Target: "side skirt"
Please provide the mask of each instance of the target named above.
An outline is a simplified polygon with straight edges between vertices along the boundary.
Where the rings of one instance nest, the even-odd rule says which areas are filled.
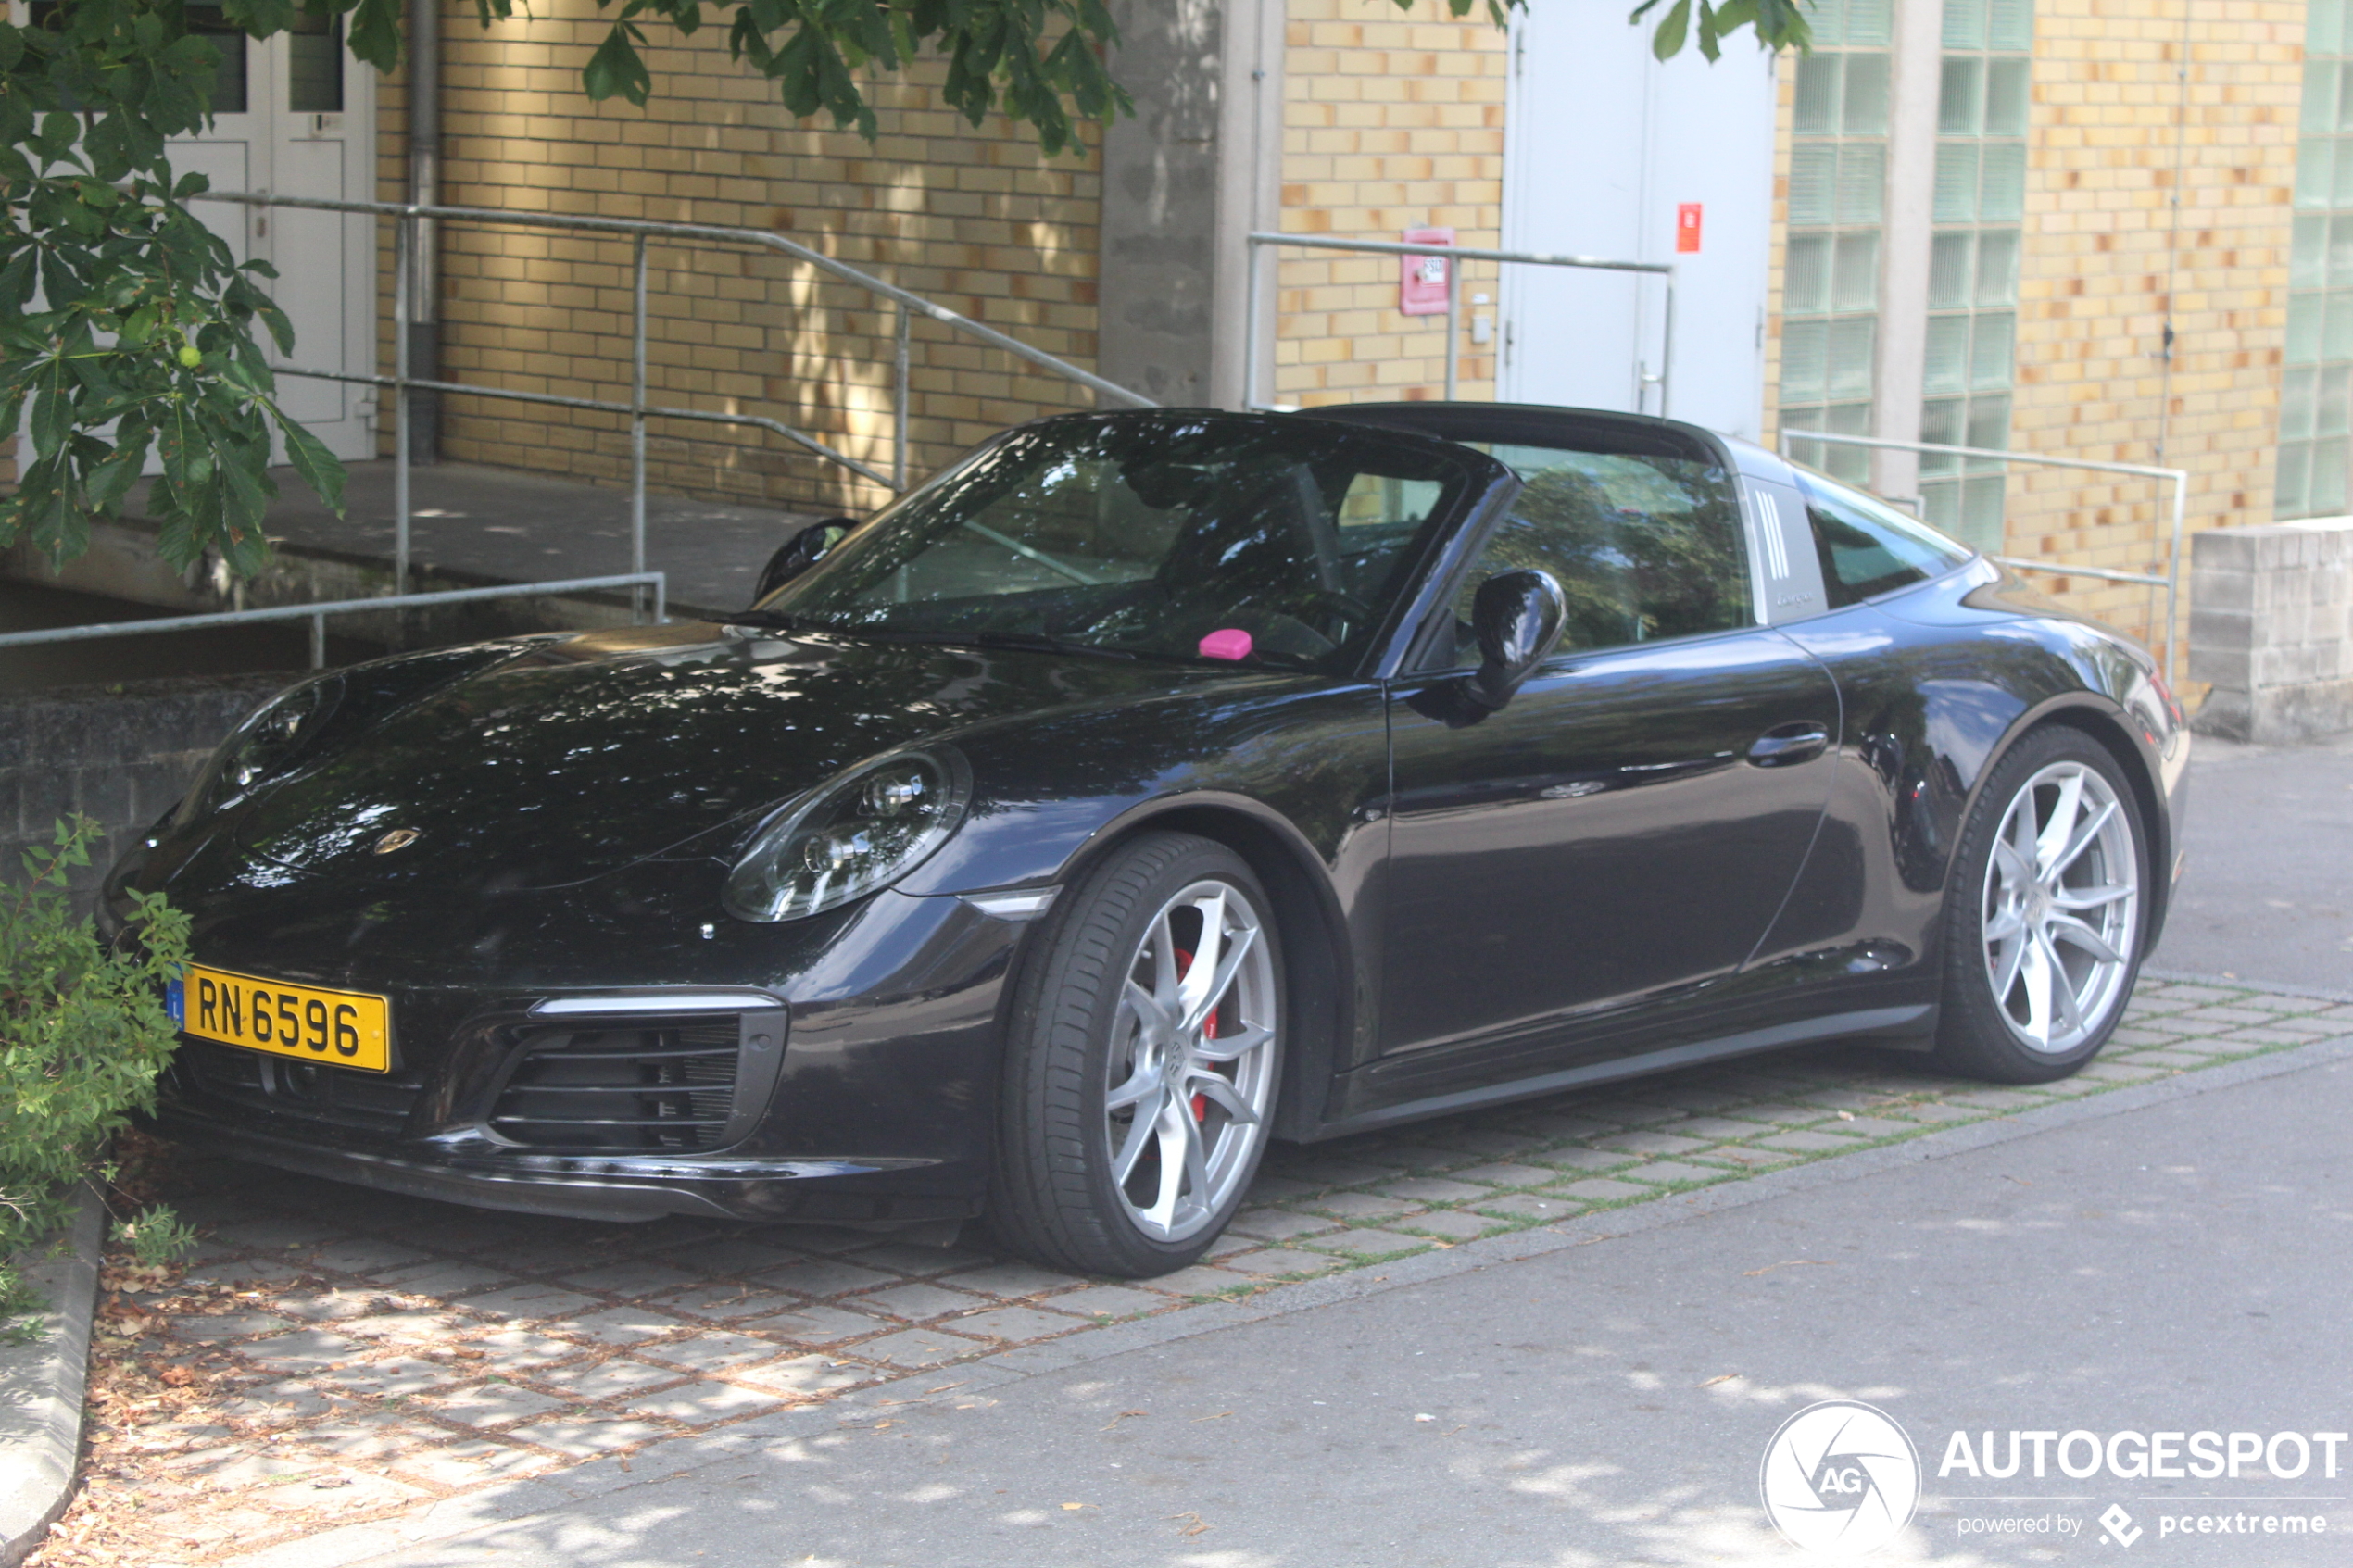
[[[1321,1141],[1451,1113],[1537,1098],[1572,1088],[1616,1082],[1696,1064],[1846,1036],[1919,1034],[1933,1030],[1938,1008],[1932,1003],[1850,1011],[1761,1028],[1728,1036],[1621,1057],[1531,1077],[1420,1098],[1324,1123],[1306,1141]]]

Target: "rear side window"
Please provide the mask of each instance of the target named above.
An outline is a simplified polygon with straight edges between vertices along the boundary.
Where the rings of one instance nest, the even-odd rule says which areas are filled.
[[[1905,515],[1863,494],[1800,469],[1795,479],[1806,500],[1829,609],[1837,609],[1942,574],[1969,558],[1970,551],[1927,524]]]
[[[1730,478],[1721,470],[1680,459],[1472,442],[1520,473],[1526,484],[1484,546],[1457,599],[1456,663],[1476,665],[1479,656],[1467,633],[1477,586],[1497,571],[1536,568],[1554,576],[1569,603],[1564,649],[1594,649],[1699,634],[1749,624],[1753,620],[1744,543]]]

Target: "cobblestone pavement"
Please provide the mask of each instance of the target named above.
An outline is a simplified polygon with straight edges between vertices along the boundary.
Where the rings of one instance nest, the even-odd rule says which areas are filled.
[[[195,1563],[342,1524],[418,1510],[440,1499],[902,1377],[920,1394],[955,1387],[958,1362],[1117,1321],[1626,1204],[2353,1031],[2353,1006],[2258,990],[2145,981],[2109,1051],[2078,1078],[2028,1091],[1931,1076],[1910,1059],[1843,1047],[1763,1057],[1272,1155],[1245,1211],[1205,1264],[1142,1284],[1070,1277],[973,1250],[921,1248],[851,1231],[680,1221],[620,1227],[488,1213],[165,1152],[143,1183],[207,1234],[176,1278],[115,1264],[102,1321],[84,1494],[32,1563]]]

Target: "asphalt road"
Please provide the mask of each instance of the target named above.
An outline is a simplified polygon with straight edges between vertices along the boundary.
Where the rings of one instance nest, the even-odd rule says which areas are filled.
[[[2353,734],[2322,746],[2291,749],[2238,746],[2204,736],[2196,737],[2184,839],[2189,857],[2168,927],[2152,964],[2162,970],[2353,992]]]
[[[1921,1456],[1926,1493],[1909,1536],[1881,1561],[1959,1564],[2138,1562],[2278,1568],[2346,1562],[2353,1552],[2353,1442],[2292,1481],[2246,1468],[2216,1481],[2064,1477],[1939,1475],[1955,1435],[2019,1432],[2308,1435],[2353,1429],[2353,1355],[2341,1328],[2353,1286],[2353,1156],[2341,1133],[2353,1106],[2353,1062],[2322,1046],[2284,1073],[2279,1058],[2171,1080],[2137,1110],[2123,1093],[2065,1107],[2048,1129],[1520,1261],[1127,1352],[996,1387],[970,1407],[869,1404],[698,1468],[378,1560],[409,1568],[753,1568],[784,1563],[1044,1568],[1115,1563],[1222,1568],[1783,1563],[1807,1562],[1771,1534],[1757,1502],[1760,1461],[1781,1421],[1817,1399],[1867,1399],[1900,1423]],[[2101,1538],[2111,1504],[2129,1513],[2130,1559]],[[2322,1536],[2262,1534],[2264,1518],[2326,1521]]]

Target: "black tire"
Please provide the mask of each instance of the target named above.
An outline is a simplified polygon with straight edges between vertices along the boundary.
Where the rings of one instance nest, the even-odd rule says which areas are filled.
[[[1221,844],[1181,833],[1151,833],[1118,848],[1063,895],[1019,978],[1009,1026],[988,1218],[990,1229],[1008,1248],[1046,1267],[1133,1279],[1164,1273],[1199,1261],[1241,1206],[1270,1133],[1284,1035],[1283,962],[1271,902],[1246,861]],[[1113,1177],[1119,1112],[1110,1106],[1115,1063],[1128,1086],[1146,1074],[1139,1065],[1150,1054],[1159,1073],[1162,1053],[1141,1043],[1151,1028],[1121,1001],[1131,972],[1149,972],[1162,914],[1176,898],[1207,884],[1232,889],[1255,921],[1253,935],[1239,944],[1221,935],[1227,952],[1241,947],[1227,994],[1239,997],[1243,969],[1250,972],[1253,1014],[1271,1012],[1270,1038],[1248,1050],[1258,1120],[1248,1123],[1204,1098],[1168,1090],[1160,1104],[1170,1136],[1229,1157],[1202,1160],[1215,1203],[1196,1201],[1168,1236],[1151,1234],[1152,1215],[1134,1210],[1135,1183],[1154,1184],[1165,1143],[1127,1119],[1144,1151],[1125,1186]],[[1208,1066],[1189,1059],[1167,1080],[1188,1088]],[[1214,1006],[1200,1037],[1214,1043],[1218,1012]],[[1234,1013],[1229,1043],[1253,1034]],[[1189,1107],[1194,1126],[1187,1128],[1167,1108]],[[1175,1185],[1160,1193],[1191,1190],[1182,1165]],[[1180,939],[1168,943],[1189,968]],[[1167,930],[1188,918],[1180,908]],[[1229,1150],[1223,1138],[1243,1134]]]
[[[1998,764],[1968,819],[1952,867],[1942,922],[1943,992],[1934,1057],[1940,1066],[1958,1073],[2012,1085],[2048,1082],[2073,1074],[2096,1056],[2123,1017],[2144,954],[2150,872],[2148,838],[2135,791],[2114,755],[2081,731],[2055,724],[2028,734]],[[2105,811],[2130,839],[2128,848],[2111,829],[2092,827],[2076,857],[2048,876],[2032,851],[2039,836],[2027,833],[2029,853],[2001,837],[2006,820],[2020,833],[2013,811],[2031,786],[2036,800],[2023,809],[2047,821],[2060,814],[2070,774],[2078,777],[2079,812],[2067,841]],[[2008,959],[2012,942],[2034,948],[2031,931],[2047,922],[2083,926],[2119,962],[2097,956],[2068,932],[2040,946],[2065,968],[2040,960],[2041,1024],[2035,1022],[2036,962],[2030,949],[2020,961]],[[2104,897],[2120,884],[2111,873],[2125,866],[2131,871],[2131,897],[2085,908],[2066,900]],[[2025,889],[2019,938],[1993,935],[2008,924],[2002,911],[2018,902],[2015,889]],[[1994,858],[2006,845],[2010,853],[1999,870]]]

